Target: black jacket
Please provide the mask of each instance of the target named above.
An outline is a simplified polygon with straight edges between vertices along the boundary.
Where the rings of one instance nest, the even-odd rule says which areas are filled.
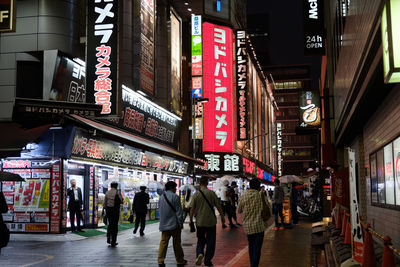
[[[8,211],[8,207],[4,196],[2,191],[1,193],[0,191],[0,224],[4,224],[3,223],[2,213],[6,213]]]
[[[69,197],[68,207],[70,210],[72,206],[74,201],[75,201],[74,191],[73,188],[68,188],[67,191],[67,197]],[[80,208],[82,204],[82,192],[80,188],[78,186],[77,188],[78,192],[79,206]]]
[[[134,199],[132,207],[132,211],[138,213],[147,213],[147,204],[149,204],[149,194],[146,193],[141,191],[141,192],[136,193]]]

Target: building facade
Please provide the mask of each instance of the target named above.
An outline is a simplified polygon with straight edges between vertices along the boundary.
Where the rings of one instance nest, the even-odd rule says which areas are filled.
[[[390,236],[394,245],[399,248],[400,232],[400,178],[398,170],[400,161],[398,161],[400,127],[398,117],[400,96],[398,83],[390,79],[393,65],[387,62],[387,58],[393,59],[393,45],[387,45],[387,41],[395,40],[400,35],[395,31],[394,22],[386,22],[388,7],[397,1],[370,1],[329,1],[326,6],[327,46],[327,76],[325,87],[330,89],[330,94],[334,96],[334,122],[335,142],[337,150],[337,161],[340,169],[348,168],[348,147],[355,152],[355,172],[357,184],[357,197],[360,207],[360,215],[363,221],[370,223],[373,229],[380,234]],[[393,14],[392,19],[398,15]]]

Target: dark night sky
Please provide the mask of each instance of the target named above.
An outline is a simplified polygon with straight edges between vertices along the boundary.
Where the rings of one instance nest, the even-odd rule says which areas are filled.
[[[247,0],[247,18],[249,31],[251,31],[252,25],[257,25],[257,27],[261,27],[260,31],[268,33],[268,37],[257,37],[255,41],[256,45],[257,54],[260,59],[260,64],[268,66],[273,65],[284,65],[307,64],[311,65],[312,75],[314,78],[313,89],[317,89],[318,79],[314,80],[320,75],[320,65],[321,57],[313,56],[304,56],[303,45],[302,4],[302,0]]]

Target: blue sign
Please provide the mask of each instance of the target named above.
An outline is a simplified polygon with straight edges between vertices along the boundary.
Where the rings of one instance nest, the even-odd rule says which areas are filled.
[[[271,173],[269,173],[265,171],[264,174],[264,180],[271,181]]]
[[[203,94],[202,88],[193,88],[192,91],[192,98],[200,98],[204,95]]]

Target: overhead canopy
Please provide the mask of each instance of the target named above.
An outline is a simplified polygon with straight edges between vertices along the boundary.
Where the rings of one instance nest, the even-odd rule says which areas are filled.
[[[19,157],[22,149],[26,144],[34,141],[38,138],[52,126],[52,124],[48,124],[41,126],[29,129],[22,128],[18,123],[12,122],[2,122],[0,125],[0,138],[1,142],[0,147],[0,158],[10,157],[15,156]]]
[[[106,125],[86,118],[78,115],[69,115],[72,119],[85,125],[102,132],[103,134],[107,135],[112,139],[117,140],[123,143],[129,144],[135,147],[139,148],[156,153],[173,157],[184,161],[198,164],[202,164],[202,162],[198,160],[184,154],[170,147],[155,142],[125,131],[111,127]]]

